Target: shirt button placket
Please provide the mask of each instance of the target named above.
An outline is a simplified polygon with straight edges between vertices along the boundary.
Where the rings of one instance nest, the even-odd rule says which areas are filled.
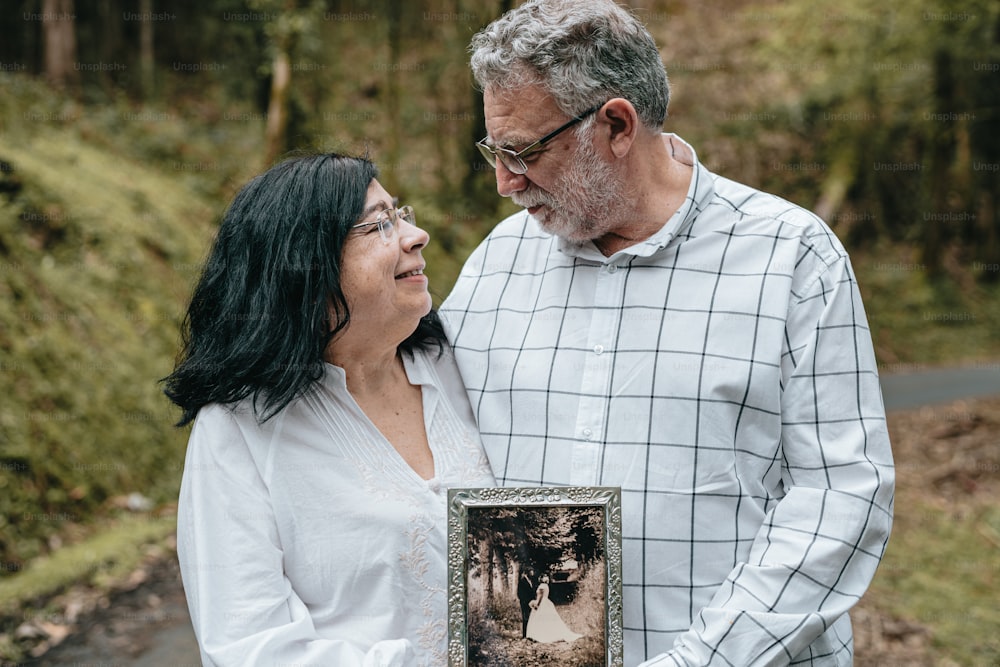
[[[611,359],[607,352],[613,349],[620,311],[621,292],[624,275],[617,265],[609,264],[601,267],[597,276],[595,289],[594,310],[588,335],[588,346],[592,353],[586,354],[577,419],[577,434],[579,439],[572,448],[572,460],[571,483],[578,485],[593,485],[598,483],[601,475],[600,464],[602,456],[603,420],[607,410],[607,394],[610,390]]]

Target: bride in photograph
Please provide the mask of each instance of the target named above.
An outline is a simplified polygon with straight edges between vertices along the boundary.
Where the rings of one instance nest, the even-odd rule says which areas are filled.
[[[549,579],[548,575],[543,575],[538,586],[536,598],[529,603],[532,609],[527,624],[526,637],[541,643],[551,643],[561,641],[571,642],[583,636],[570,630],[563,621],[549,597]]]

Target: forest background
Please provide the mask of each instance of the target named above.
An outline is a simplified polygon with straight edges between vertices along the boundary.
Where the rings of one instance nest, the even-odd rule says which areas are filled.
[[[472,144],[485,134],[480,98],[468,74],[466,45],[474,32],[514,4],[514,0],[175,0],[10,0],[0,11],[0,587],[0,652],[17,656],[18,641],[7,631],[28,601],[39,604],[66,582],[129,567],[137,543],[170,534],[186,436],[156,382],[173,368],[181,316],[225,205],[245,181],[290,151],[307,148],[368,154],[378,163],[386,189],[412,205],[433,239],[425,254],[435,299],[445,297],[469,251],[513,205],[497,196],[493,175]],[[629,3],[656,38],[674,90],[666,128],[692,143],[709,169],[817,210],[847,245],[861,286],[882,374],[945,364],[997,367],[1000,356],[1000,126],[1000,4],[990,0],[844,0],[835,4],[795,0],[634,0]],[[950,608],[925,586],[941,577],[910,556],[881,573],[929,600],[924,612],[888,591],[880,600],[900,618],[924,615],[959,665],[997,659],[998,640],[982,629],[998,626],[995,604],[981,614],[957,600]],[[947,539],[966,558],[964,599],[996,589],[995,550],[1000,521],[997,511],[967,518],[968,539]],[[916,522],[913,544],[936,543],[935,521]],[[978,473],[996,475],[995,464],[978,461]]]

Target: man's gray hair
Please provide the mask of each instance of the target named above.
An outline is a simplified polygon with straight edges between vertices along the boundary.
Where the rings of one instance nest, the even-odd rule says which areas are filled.
[[[470,44],[472,72],[481,89],[512,90],[537,83],[550,93],[561,110],[572,117],[615,96],[625,98],[634,105],[643,124],[659,132],[666,117],[669,100],[669,85],[664,67],[654,40],[645,27],[633,14],[612,0],[531,0],[500,17],[474,36]]]

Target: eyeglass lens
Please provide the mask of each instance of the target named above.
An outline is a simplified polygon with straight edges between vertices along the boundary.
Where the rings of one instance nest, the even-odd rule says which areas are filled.
[[[383,240],[387,242],[393,238],[399,217],[411,225],[415,225],[415,216],[412,206],[407,205],[382,212],[376,219],[376,223]]]
[[[522,165],[519,158],[507,149],[490,147],[481,142],[477,142],[477,146],[489,166],[495,170],[498,158],[505,168],[516,174],[520,174],[526,171]]]

